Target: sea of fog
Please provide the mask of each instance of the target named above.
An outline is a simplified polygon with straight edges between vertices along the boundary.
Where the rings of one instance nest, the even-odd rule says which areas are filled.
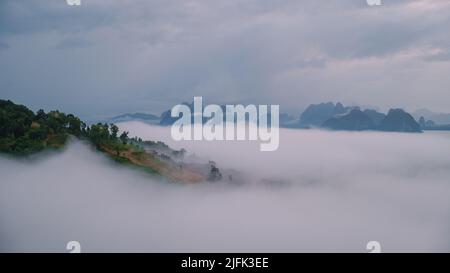
[[[261,252],[348,251],[365,252],[368,241],[379,241],[383,251],[450,251],[450,134],[434,132],[418,134],[366,132],[336,132],[280,129],[280,148],[274,152],[260,152],[258,141],[213,141],[176,142],[171,139],[169,127],[159,127],[137,122],[121,123],[120,128],[148,140],[161,140],[176,148],[185,148],[191,154],[217,162],[218,167],[237,170],[245,174],[245,183],[241,185],[230,184],[226,181],[193,185],[170,183],[114,163],[85,144],[75,140],[63,152],[41,155],[24,161],[0,156],[0,251],[57,251],[64,252],[68,241],[79,241],[83,251],[213,252]]]

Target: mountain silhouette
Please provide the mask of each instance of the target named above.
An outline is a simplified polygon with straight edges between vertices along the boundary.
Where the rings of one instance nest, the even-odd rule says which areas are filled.
[[[378,112],[375,110],[369,109],[367,109],[363,111],[368,117],[370,117],[377,127],[378,126],[379,126],[384,118],[386,117],[386,115],[382,113]]]
[[[365,113],[358,109],[353,109],[348,114],[328,119],[328,120],[323,123],[322,127],[333,130],[342,130],[355,131],[372,130],[376,130],[376,125],[374,121]]]
[[[299,122],[299,127],[302,128],[317,127],[321,127],[325,121],[336,116],[336,115],[345,114],[351,110],[351,107],[345,107],[340,103],[335,104],[331,102],[326,103],[314,104],[308,106],[306,110],[301,114]]]
[[[401,109],[390,109],[386,117],[382,120],[378,129],[382,131],[399,132],[422,132],[420,126],[410,114]]]

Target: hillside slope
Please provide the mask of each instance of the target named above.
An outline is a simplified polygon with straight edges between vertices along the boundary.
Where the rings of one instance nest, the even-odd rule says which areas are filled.
[[[0,100],[0,152],[16,156],[27,156],[48,149],[58,149],[64,147],[70,136],[86,141],[94,146],[101,152],[117,162],[130,165],[157,175],[160,175],[171,181],[186,183],[192,183],[210,180],[211,175],[189,168],[189,165],[183,163],[184,150],[176,151],[161,142],[144,141],[138,137],[128,138],[128,132],[122,132],[119,136],[119,129],[116,125],[99,123],[89,126],[72,114],[67,114],[57,111],[46,113],[40,109],[36,114],[23,105],[18,105],[10,101]],[[219,172],[215,164],[205,163],[203,167],[214,172]]]

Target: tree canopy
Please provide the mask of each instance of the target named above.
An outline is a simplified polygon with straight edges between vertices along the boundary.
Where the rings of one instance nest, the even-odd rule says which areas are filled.
[[[99,147],[103,144],[119,144],[126,145],[128,140],[128,132],[124,132],[118,137],[119,128],[113,124],[102,124],[100,123],[88,126],[77,117],[72,114],[67,114],[57,111],[51,111],[46,114],[44,110],[40,110],[35,113],[23,105],[19,105],[7,100],[0,100],[0,151],[12,154],[25,155],[37,152],[47,148],[58,148],[64,145],[69,135],[82,139],[86,139]]]

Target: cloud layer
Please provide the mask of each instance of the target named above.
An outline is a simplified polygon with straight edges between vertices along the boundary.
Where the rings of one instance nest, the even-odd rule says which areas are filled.
[[[147,139],[161,139],[178,148],[183,147],[199,156],[209,157],[217,162],[220,168],[233,168],[246,174],[245,184],[238,186],[225,183],[186,186],[171,184],[113,164],[81,143],[74,143],[63,153],[31,162],[0,158],[1,181],[0,186],[0,251],[65,251],[65,244],[73,239],[81,242],[83,251],[265,251],[273,252],[296,251],[350,251],[365,252],[366,242],[374,240],[380,241],[384,251],[448,251],[450,247],[448,232],[450,203],[448,199],[450,170],[450,138],[448,134],[430,133],[421,134],[325,132],[281,129],[281,148],[276,152],[260,153],[257,142],[171,142],[169,128],[153,127],[140,123],[127,123],[120,126]]]

